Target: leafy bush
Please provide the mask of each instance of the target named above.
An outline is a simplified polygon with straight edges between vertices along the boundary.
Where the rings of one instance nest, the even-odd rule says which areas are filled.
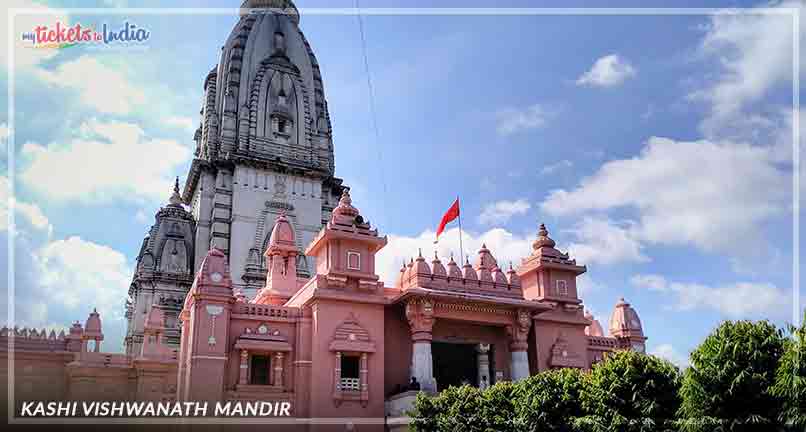
[[[759,425],[764,425],[765,431],[777,427],[782,398],[769,393],[775,378],[775,373],[784,349],[784,339],[781,331],[768,321],[755,322],[745,321],[725,321],[690,355],[691,365],[685,372],[681,389],[682,405],[679,413],[681,418],[681,429],[685,431],[708,431],[719,430],[732,431],[759,430]]]
[[[478,432],[517,431],[513,423],[514,411],[513,396],[515,384],[507,382],[501,382],[483,391],[471,386],[451,387],[432,397],[427,396],[421,392],[415,401],[414,408],[410,414],[412,421],[411,425],[415,431],[424,432]]]
[[[782,406],[778,419],[781,423],[790,425],[799,430],[806,430],[806,319],[800,327],[788,326],[792,337],[785,341],[785,350],[775,375],[775,383],[771,389],[771,394],[782,401]]]
[[[547,431],[568,432],[573,431],[573,421],[582,414],[579,398],[579,394],[582,386],[582,372],[577,369],[560,369],[541,372],[517,383],[515,392],[515,423],[520,431],[531,431],[538,432]]]
[[[669,362],[657,357],[630,351],[622,351],[608,355],[604,361],[594,366],[590,373],[585,376],[580,396],[582,408],[586,415],[575,422],[577,429],[583,431],[663,431],[672,429],[676,412],[680,405],[679,393],[680,375],[678,368]]]

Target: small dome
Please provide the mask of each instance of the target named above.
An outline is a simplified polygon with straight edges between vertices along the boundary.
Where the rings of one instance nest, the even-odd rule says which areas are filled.
[[[431,275],[431,269],[422,255],[420,251],[416,260],[414,261],[413,274],[422,275]]]
[[[219,285],[228,286],[231,284],[229,267],[227,262],[227,258],[224,252],[215,247],[209,250],[202,263],[196,277],[198,282],[194,282],[194,285],[204,284],[207,285]]]
[[[296,249],[295,242],[295,233],[293,227],[286,216],[285,212],[282,212],[277,218],[273,229],[272,230],[269,242],[269,249],[273,247],[291,248]]]
[[[600,337],[604,336],[603,330],[600,324],[589,311],[586,310],[584,316],[591,321],[591,324],[584,328],[585,334],[589,336]]]
[[[445,268],[439,259],[435,250],[434,258],[432,261],[432,271],[433,275],[445,277],[447,274],[446,268]]]
[[[179,188],[179,178],[176,176],[173,192],[169,200],[169,206],[176,207],[182,207],[182,201]]]
[[[625,301],[624,298],[620,298],[610,318],[609,329],[611,336],[627,335],[632,334],[632,335],[643,336],[642,324],[636,311],[632,308],[630,304]]]
[[[493,256],[490,251],[484,243],[481,248],[478,252],[478,255],[475,264],[475,268],[478,270],[482,268],[486,268],[487,270],[491,270],[497,266],[497,261]]]
[[[512,267],[511,262],[510,265],[508,272],[507,270],[507,277],[510,285],[515,286],[520,286],[521,282],[519,277],[516,272]]]
[[[478,280],[478,276],[475,270],[469,262],[470,261],[466,261],[465,265],[462,268],[462,277],[467,280]]]
[[[345,224],[349,225],[354,223],[355,219],[359,214],[359,210],[353,206],[351,197],[349,193],[349,189],[345,188],[342,193],[338,206],[332,211],[332,221],[336,223]]]
[[[399,273],[397,286],[401,288],[405,279],[407,267],[405,261],[404,261],[400,270]]]
[[[506,276],[501,269],[497,266],[496,265],[493,269],[492,274],[493,281],[498,284],[507,284],[508,282]]]
[[[533,243],[533,249],[537,250],[544,247],[553,248],[556,246],[555,241],[549,237],[549,233],[544,224],[541,223],[537,238]]]
[[[462,271],[454,260],[452,256],[451,257],[447,267],[449,277],[459,279],[463,277],[462,275]]]
[[[86,322],[84,328],[86,334],[102,334],[102,326],[99,314],[95,308],[92,313],[91,312]]]

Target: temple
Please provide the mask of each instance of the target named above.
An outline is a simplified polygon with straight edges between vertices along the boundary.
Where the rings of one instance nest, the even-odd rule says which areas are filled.
[[[483,388],[501,381],[519,380],[549,368],[589,368],[613,350],[645,350],[645,338],[637,311],[621,298],[610,315],[608,336],[598,321],[585,310],[577,289],[577,279],[587,268],[559,249],[543,224],[518,266],[501,266],[486,245],[465,262],[415,251],[390,287],[376,274],[375,256],[388,242],[353,203],[348,188],[333,176],[332,136],[317,63],[298,26],[299,16],[290,0],[246,0],[240,19],[222,52],[222,61],[205,82],[205,98],[196,156],[183,192],[178,184],[142,244],[127,303],[128,328],[123,353],[102,352],[104,339],[101,317],[94,310],[83,325],[76,321],[66,333],[4,328],[0,334],[0,356],[8,358],[13,343],[14,370],[3,370],[7,380],[13,376],[16,402],[34,400],[289,401],[293,418],[381,419],[354,425],[348,430],[405,430],[405,414],[418,390],[435,393],[453,385],[467,384]],[[301,430],[346,430],[344,425],[304,425]]]

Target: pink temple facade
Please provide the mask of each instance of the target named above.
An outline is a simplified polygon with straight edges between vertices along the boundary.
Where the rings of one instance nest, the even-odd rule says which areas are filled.
[[[489,249],[483,246],[472,263],[427,259],[420,254],[403,267],[394,286],[385,286],[375,271],[375,256],[388,241],[364,220],[345,190],[329,221],[308,246],[305,255],[315,257],[316,267],[311,278],[298,277],[294,227],[283,214],[276,220],[264,255],[268,267],[265,285],[250,302],[233,284],[226,255],[216,248],[210,249],[200,266],[180,312],[181,333],[178,351],[165,341],[166,317],[158,304],[148,311],[140,353],[112,354],[100,352],[103,335],[100,316],[93,311],[83,327],[76,321],[67,334],[32,330],[2,329],[0,355],[8,358],[10,341],[14,346],[14,385],[17,402],[25,400],[156,400],[199,401],[255,400],[291,402],[292,416],[302,418],[379,418],[401,416],[401,401],[410,396],[412,377],[423,391],[436,391],[465,382],[482,388],[503,380],[519,380],[544,369],[566,367],[588,369],[608,352],[620,349],[644,350],[645,338],[637,312],[622,298],[610,317],[608,337],[594,317],[584,311],[577,290],[577,277],[587,270],[557,248],[542,224],[530,254],[515,268],[502,269]]]

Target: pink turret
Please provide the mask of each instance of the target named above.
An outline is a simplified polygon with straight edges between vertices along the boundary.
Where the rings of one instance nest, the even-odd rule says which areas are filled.
[[[180,354],[178,399],[188,401],[212,401],[221,400],[223,396],[225,371],[229,349],[229,323],[232,307],[236,300],[232,290],[232,284],[226,256],[221,250],[214,248],[208,252],[202,263],[179,316],[182,321],[182,348]]]
[[[624,298],[620,298],[616,305],[610,318],[609,327],[610,335],[618,340],[620,348],[625,349],[630,349],[641,352],[645,351],[645,342],[647,338],[644,336],[641,321],[637,313]]]
[[[87,345],[89,341],[94,341],[94,352],[100,352],[100,342],[104,339],[100,317],[96,309],[93,309],[85,323],[84,330],[82,337],[82,351],[87,351]]]
[[[259,291],[252,303],[261,304],[282,305],[295,294],[298,288],[296,262],[299,251],[296,246],[294,229],[284,213],[277,217],[277,219],[271,234],[268,247],[264,255],[268,269],[265,287]]]
[[[595,318],[590,312],[586,310],[584,316],[584,317],[592,322],[589,325],[585,327],[585,334],[588,336],[599,337],[603,337],[604,333],[600,323]]]

